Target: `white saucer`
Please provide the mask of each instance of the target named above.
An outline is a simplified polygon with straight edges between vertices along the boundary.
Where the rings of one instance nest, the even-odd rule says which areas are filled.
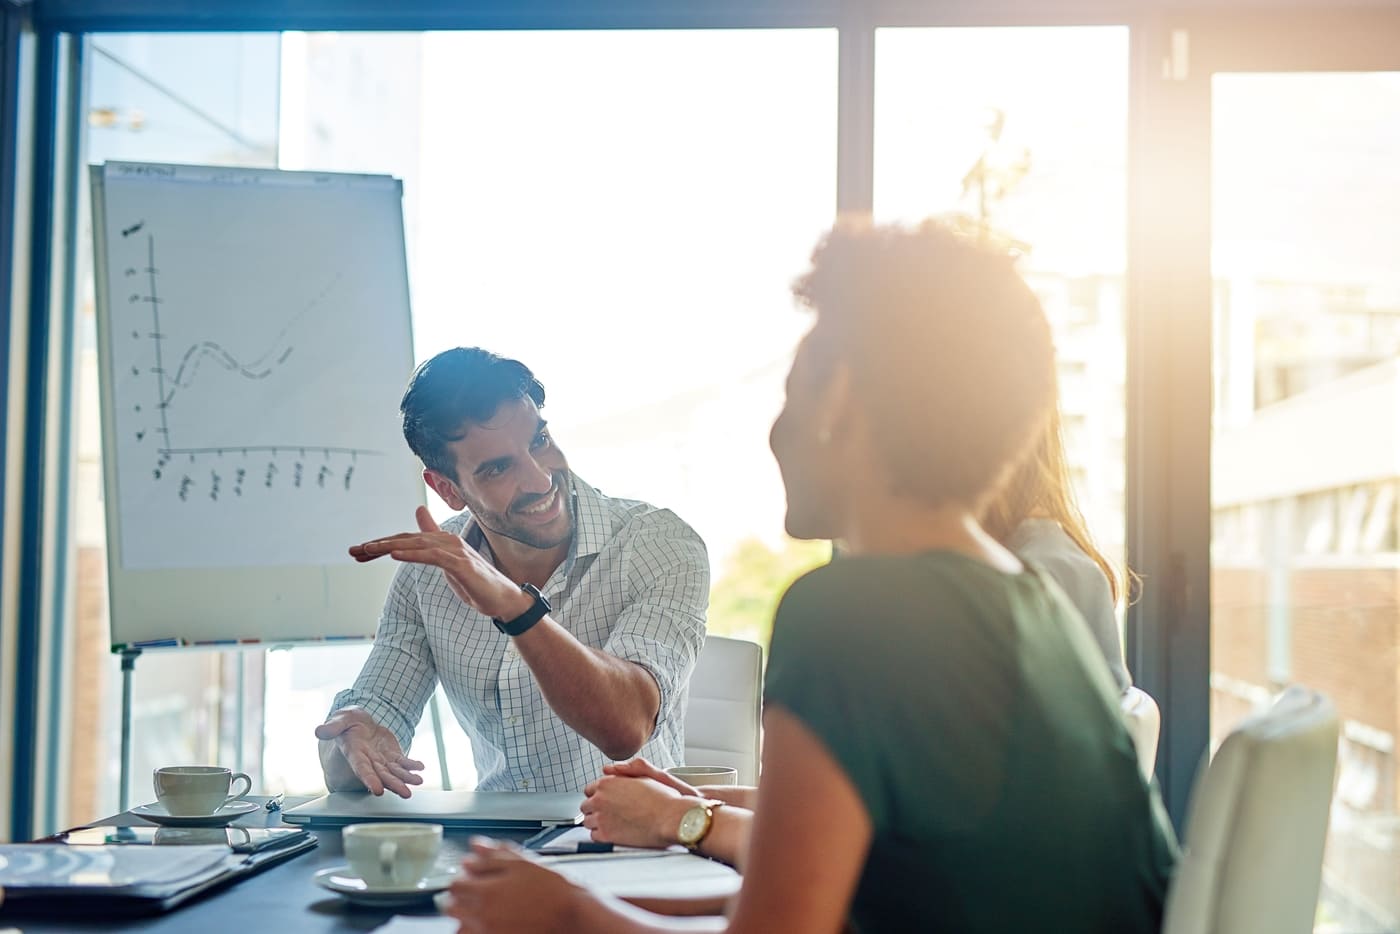
[[[214,826],[227,825],[238,818],[257,811],[261,805],[251,801],[239,800],[227,805],[210,815],[180,816],[169,814],[163,805],[156,802],[132,808],[130,813],[160,825],[181,827]]]
[[[376,886],[372,887],[346,864],[321,870],[315,873],[313,880],[322,887],[342,896],[352,903],[373,907],[405,906],[425,902],[435,894],[444,890],[458,877],[455,872],[435,872],[414,885]]]

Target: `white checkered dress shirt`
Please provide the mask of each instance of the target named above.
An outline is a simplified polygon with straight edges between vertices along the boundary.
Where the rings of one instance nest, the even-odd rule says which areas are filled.
[[[436,567],[406,563],[398,568],[379,622],[374,647],[353,687],[336,695],[332,710],[355,703],[393,732],[407,751],[427,700],[440,678],[455,716],[471,740],[481,790],[580,791],[611,759],[565,724],[547,704],[528,665],[488,617],[464,605]],[[681,764],[689,678],[704,641],[709,582],[708,557],[701,538],[673,513],[641,502],[609,498],[572,476],[576,529],[570,553],[541,590],[552,605],[551,617],[585,645],[640,665],[654,677],[660,692],[659,723],[639,754],[662,766]],[[462,534],[475,548],[483,545],[480,527],[464,512],[442,524],[442,529]]]

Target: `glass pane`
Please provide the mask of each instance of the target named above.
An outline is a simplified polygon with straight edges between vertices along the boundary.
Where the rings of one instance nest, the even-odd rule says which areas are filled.
[[[706,538],[712,565],[711,632],[765,640],[776,599],[786,582],[830,553],[822,543],[794,543],[782,535],[783,493],[766,441],[792,348],[809,321],[793,309],[788,287],[834,214],[837,44],[834,30],[427,34],[287,34],[280,36],[106,36],[94,38],[88,151],[92,161],[119,158],[383,173],[402,178],[416,345],[420,359],[457,344],[477,344],[524,359],[546,383],[552,429],[579,474],[611,495],[647,500],[676,511]],[[311,647],[274,652],[150,654],[138,662],[133,796],[144,801],[144,776],[155,761],[231,761],[240,734],[258,790],[316,791],[322,782],[311,730],[361,666],[367,646]],[[73,683],[73,762],[92,776],[75,781],[68,824],[115,810],[118,678],[108,650],[90,260],[84,259],[84,371],[78,519],[82,532],[78,650],[88,661]],[[474,785],[471,750],[443,704],[447,758],[455,787]],[[430,786],[441,780],[431,731],[425,721],[413,746]],[[237,719],[239,663],[245,683],[244,719]]]
[[[1320,930],[1393,931],[1400,925],[1400,832],[1394,747],[1400,718],[1400,548],[1397,544],[1397,483],[1400,477],[1400,265],[1400,74],[1218,74],[1213,83],[1214,432],[1212,486],[1212,732],[1214,741],[1291,682],[1328,693],[1344,721],[1319,920]]]
[[[276,35],[103,35],[90,38],[85,147],[88,161],[133,160],[272,166],[276,161],[279,51]],[[66,826],[108,815],[117,809],[120,725],[120,676],[118,659],[111,654],[107,615],[105,537],[90,220],[87,211],[87,175],[79,179],[83,211],[77,239],[78,350],[75,489],[76,601],[66,712],[69,719],[66,797],[60,804],[60,823]],[[261,722],[261,656],[198,651],[180,654],[148,653],[139,659],[133,684],[132,804],[150,800],[149,774],[154,766],[182,762],[241,762],[256,775],[256,730],[244,732],[241,725]],[[241,735],[246,741],[241,756],[234,748]]]
[[[967,214],[1018,244],[1024,255],[1021,268],[1041,298],[1055,330],[1066,453],[1078,501],[1095,541],[1113,560],[1122,562],[1124,531],[1124,431],[1125,375],[1124,301],[1128,30],[1115,27],[1053,27],[1049,28],[907,28],[878,30],[876,44],[875,211],[879,220],[916,221],[931,214]]]
[[[791,542],[782,534],[783,490],[766,442],[792,348],[808,322],[792,309],[788,286],[831,217],[835,198],[836,36],[832,30],[439,33],[422,35],[288,34],[283,43],[281,167],[393,173],[403,179],[416,346],[420,360],[456,344],[478,344],[525,361],[547,386],[550,426],[577,473],[612,496],[642,499],[672,509],[696,528],[708,544],[713,573],[709,632],[765,640],[782,584],[830,554],[827,545]],[[268,668],[268,706],[295,705],[302,713],[267,723],[268,756],[291,789],[320,783],[320,771],[305,733],[360,664],[298,649]],[[451,781],[468,787],[475,775],[466,741],[443,703]],[[422,726],[414,755],[436,766],[430,737]],[[433,493],[428,496],[439,520],[449,513]]]

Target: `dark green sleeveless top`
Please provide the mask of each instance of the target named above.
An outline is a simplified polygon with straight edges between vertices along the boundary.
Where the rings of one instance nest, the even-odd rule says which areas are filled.
[[[859,791],[875,833],[849,916],[859,932],[1084,932],[1088,934],[1158,934],[1176,844],[1155,789],[1144,782],[1119,706],[1119,692],[1083,621],[1054,584],[1032,568],[1013,576],[951,551],[910,556],[849,557],[811,572],[791,586],[777,611],[764,702],[784,706],[821,740]]]

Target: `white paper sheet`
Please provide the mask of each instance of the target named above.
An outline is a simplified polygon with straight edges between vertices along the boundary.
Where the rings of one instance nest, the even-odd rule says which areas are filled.
[[[542,857],[541,862],[578,883],[600,892],[623,898],[725,898],[738,892],[742,880],[737,872],[724,864],[686,853],[659,851],[652,858],[639,858],[630,852],[609,858],[602,855]]]
[[[455,934],[459,926],[454,919],[442,916],[395,916],[388,922],[375,929],[376,934]]]

